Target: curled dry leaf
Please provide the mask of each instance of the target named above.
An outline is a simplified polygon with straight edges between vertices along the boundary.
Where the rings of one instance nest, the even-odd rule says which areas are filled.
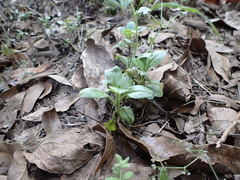
[[[216,72],[217,73],[222,76],[223,79],[227,82],[231,81],[230,80],[229,77],[230,63],[228,59],[228,58],[225,57],[215,52],[211,51],[210,50],[209,54],[211,57],[212,64],[214,69]]]
[[[80,89],[81,88],[86,88],[87,86],[86,80],[83,73],[83,67],[81,67],[77,69],[73,74],[72,79],[71,77],[72,82],[75,87]]]
[[[86,164],[92,156],[104,148],[104,138],[91,130],[90,128],[86,127],[83,129],[76,129],[78,128],[67,129],[51,133],[44,138],[42,140],[38,147],[31,152],[24,152],[24,155],[28,161],[37,165],[41,169],[47,171],[51,173],[60,174],[69,174]]]
[[[106,134],[106,138],[105,149],[102,157],[95,171],[95,176],[96,174],[106,161],[109,167],[112,162],[115,156],[115,142],[113,138],[106,129],[106,128],[99,124],[95,126],[92,128],[95,130]]]
[[[176,98],[185,102],[186,102],[191,98],[191,94],[189,88],[185,85],[179,80],[175,79],[172,75],[166,74],[162,82],[164,83],[164,93],[170,97]],[[181,79],[183,80],[182,76]]]

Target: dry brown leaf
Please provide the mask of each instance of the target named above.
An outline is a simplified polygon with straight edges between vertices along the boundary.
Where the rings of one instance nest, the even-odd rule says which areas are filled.
[[[217,130],[215,131],[220,131],[221,133],[225,131],[235,120],[237,116],[237,112],[232,109],[219,107],[214,107],[210,108],[210,106],[207,111],[207,116],[208,114],[209,119],[211,122],[213,129]],[[234,127],[231,131],[231,133],[235,133],[235,129]]]
[[[55,75],[56,74],[50,75],[47,76],[53,79],[62,84],[74,87],[74,85],[66,78],[58,74]]]
[[[44,83],[38,83],[36,84],[35,84],[28,89],[24,98],[22,105],[21,112],[20,114],[29,113],[33,108],[35,104],[35,103],[43,91],[44,91],[45,87]]]
[[[48,111],[53,108],[52,106],[48,106],[46,107],[42,107],[38,109],[34,112],[20,118],[27,121],[37,121],[35,122],[39,121],[42,121],[42,114],[47,111]]]
[[[215,52],[211,51],[210,50],[209,55],[210,55],[213,67],[216,72],[217,73],[222,76],[223,79],[227,82],[229,82],[230,81],[229,76],[230,67],[230,63],[228,59],[228,58],[225,57]]]
[[[38,98],[41,99],[42,99],[49,94],[52,90],[52,84],[48,82],[45,82],[45,88],[40,97]]]
[[[60,174],[69,174],[73,172],[87,163],[91,158],[95,154],[104,148],[104,141],[103,137],[94,132],[90,128],[86,127],[83,129],[79,129],[75,128],[67,129],[52,133],[43,138],[41,142],[37,148],[31,152],[24,152],[24,155],[28,161],[37,165],[41,169],[47,171],[51,173]]]
[[[205,40],[206,45],[206,49],[209,51],[223,53],[231,53],[235,50],[231,48],[222,44],[218,43],[215,41],[209,40]]]
[[[235,100],[227,97],[223,95],[217,94],[213,94],[211,95],[207,98],[211,101],[215,101],[217,104],[217,102],[224,103],[225,106],[229,108],[231,107],[235,109],[236,110],[240,110],[240,101]]]
[[[99,45],[96,45],[94,40],[92,39],[88,39],[86,43],[87,47],[83,52],[81,57],[83,62],[84,71],[84,75],[86,79],[86,81],[89,87],[94,87],[102,89],[106,89],[105,88],[102,84],[102,82],[105,78],[104,71],[113,67],[114,67],[114,61],[110,53],[106,51],[104,47]]]
[[[19,144],[17,143],[10,143],[10,144],[6,142],[1,141],[0,144],[0,165],[1,163],[0,170],[0,174],[3,175],[7,175],[7,173],[11,164],[11,163],[13,159],[13,155],[17,148],[18,148]]]
[[[240,12],[236,10],[232,10],[230,11],[226,11],[225,14],[223,21],[230,26],[240,31],[240,25],[239,20]]]
[[[28,178],[27,163],[23,155],[21,146],[19,145],[17,149],[15,151],[13,155],[14,158],[9,169],[8,174],[8,180],[30,180],[29,176]]]
[[[172,157],[186,153],[186,148],[193,148],[192,144],[188,143],[185,141],[179,140],[175,138],[165,137],[150,137],[144,136],[139,139],[147,146],[147,147],[149,151],[152,158],[156,161],[160,162],[167,160]]]
[[[228,135],[232,129],[233,128],[234,128],[240,119],[240,112],[239,112],[236,117],[234,121],[233,120],[229,127],[225,130],[220,139],[217,141],[216,146],[218,149],[220,147],[222,143],[224,143],[227,138]]]
[[[184,131],[188,133],[196,132],[195,131],[195,129],[194,128],[200,125],[204,122],[208,120],[208,116],[207,118],[206,113],[202,114],[202,115],[197,117],[193,117],[189,116],[189,118],[188,122],[185,123]]]
[[[13,98],[7,99],[7,100],[4,107],[0,110],[0,118],[1,116],[0,122],[1,126],[0,129],[2,132],[6,131],[11,128],[14,123],[16,119],[18,114],[18,110],[22,109],[21,108],[21,105],[24,97],[26,93],[27,92],[21,92],[11,97]]]
[[[94,175],[96,175],[96,174],[103,165],[106,161],[107,162],[107,166],[111,166],[110,165],[112,162],[115,156],[115,152],[116,150],[115,146],[115,142],[113,138],[106,129],[106,128],[99,124],[93,127],[93,129],[97,131],[99,131],[106,134],[106,138],[105,149],[102,157],[95,171]]]
[[[169,38],[173,38],[175,35],[176,34],[170,33],[163,33],[159,32],[161,33],[152,32],[149,34],[149,38],[150,37],[154,38],[154,43],[159,43]]]
[[[239,174],[240,172],[240,168],[239,170],[240,164],[240,155],[239,157],[240,152],[240,148],[228,145],[223,144],[222,146],[218,148],[217,149],[215,145],[206,145],[203,147],[207,152],[208,150],[208,158],[209,156],[211,160],[211,164],[215,164],[217,166],[213,166],[213,169],[218,173],[224,174],[231,173]]]
[[[81,67],[77,69],[73,74],[73,75],[71,79],[72,82],[75,87],[80,89],[81,88],[86,88],[88,86],[86,82],[86,80],[83,73],[83,67]]]
[[[78,93],[75,93],[71,94],[72,95],[66,97],[66,98],[59,100],[55,105],[56,111],[59,112],[59,111],[63,112],[68,110],[72,104],[76,102],[80,97]]]
[[[62,130],[61,123],[60,123],[58,115],[55,108],[50,109],[52,110],[46,111],[42,114],[42,126],[46,132],[47,135],[54,132]]]
[[[166,74],[162,82],[164,83],[164,93],[169,97],[177,98],[178,99],[183,101],[186,102],[191,98],[191,94],[189,88],[183,83],[181,82],[184,82],[184,77],[176,77],[177,79],[175,79],[172,75]],[[181,78],[182,79],[179,79],[177,78]]]

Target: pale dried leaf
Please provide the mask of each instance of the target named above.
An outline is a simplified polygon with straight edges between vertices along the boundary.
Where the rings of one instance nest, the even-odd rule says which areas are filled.
[[[83,67],[81,67],[77,69],[73,74],[73,75],[71,79],[72,82],[75,87],[80,89],[81,88],[86,88],[88,86],[86,82],[86,80],[83,73]]]
[[[53,108],[52,106],[48,106],[46,107],[42,107],[38,109],[34,112],[20,118],[27,121],[37,121],[35,122],[39,121],[42,121],[42,114],[47,111],[48,111]]]
[[[80,97],[78,93],[75,93],[71,94],[72,95],[65,97],[67,98],[61,99],[55,104],[56,111],[59,112],[59,111],[63,112],[68,110],[72,104],[76,102]]]
[[[42,126],[46,132],[47,135],[54,132],[59,131],[62,129],[61,124],[59,120],[59,118],[55,108],[50,109],[52,110],[46,111],[42,114]]]
[[[87,127],[83,129],[75,129],[77,128],[67,129],[52,133],[43,138],[39,145],[32,153],[28,152],[24,152],[24,155],[28,161],[37,165],[41,169],[47,171],[51,173],[60,174],[69,174],[86,164],[92,156],[104,148],[104,141],[103,137],[92,131]]]
[[[227,82],[231,81],[230,80],[229,77],[230,63],[228,59],[228,58],[217,53],[212,51],[210,51],[209,54],[211,57],[212,64],[214,69],[216,72],[217,73],[222,76],[223,79]]]
[[[102,89],[106,88],[102,85],[102,81],[107,78],[105,78],[104,71],[113,67],[114,67],[114,61],[110,53],[108,51],[107,52],[103,46],[97,45],[95,44],[93,39],[88,39],[86,43],[87,47],[83,52],[81,57],[83,62],[84,71],[84,75],[86,79],[86,81],[89,87],[94,87]]]
[[[28,178],[27,163],[23,155],[21,146],[19,145],[15,152],[14,152],[13,156],[14,158],[9,169],[8,174],[8,180],[30,180],[29,176]]]
[[[23,101],[21,110],[21,114],[28,113],[32,110],[35,104],[35,103],[44,90],[45,88],[45,87],[44,83],[38,83],[36,84],[35,84],[28,89],[25,96]]]
[[[201,116],[195,117],[189,117],[188,123],[187,121],[185,124],[184,131],[188,133],[195,132],[195,129],[194,128],[200,125],[204,122],[208,120],[208,116],[207,118],[206,113],[202,114]]]

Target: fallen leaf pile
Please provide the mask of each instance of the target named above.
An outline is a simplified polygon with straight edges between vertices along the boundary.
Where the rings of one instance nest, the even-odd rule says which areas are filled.
[[[240,173],[240,49],[240,14],[239,1],[229,0],[225,1],[203,0],[186,1],[184,5],[196,8],[207,17],[216,27],[220,34],[221,38],[217,36],[203,18],[191,12],[184,14],[181,9],[169,8],[163,9],[162,20],[166,25],[161,27],[155,22],[149,19],[140,18],[140,25],[148,26],[145,30],[139,33],[139,46],[137,50],[137,55],[146,52],[151,45],[152,51],[163,50],[168,53],[163,60],[154,68],[148,71],[148,77],[163,83],[164,96],[150,101],[140,100],[125,100],[134,110],[136,119],[133,125],[127,125],[122,122],[117,122],[118,130],[110,133],[103,125],[112,117],[113,105],[106,99],[94,99],[80,98],[79,91],[87,87],[106,88],[102,83],[105,78],[104,71],[118,65],[123,68],[122,64],[114,59],[116,54],[131,56],[132,50],[126,47],[118,48],[113,48],[124,36],[116,29],[133,20],[130,13],[123,14],[120,10],[106,14],[107,6],[103,5],[103,1],[84,1],[80,0],[70,1],[43,1],[37,0],[32,3],[28,0],[18,1],[4,1],[0,3],[0,19],[1,23],[0,30],[0,145],[0,179],[18,180],[43,179],[80,180],[84,179],[95,180],[113,176],[111,169],[114,163],[115,152],[131,159],[129,171],[134,172],[133,179],[140,180],[150,179],[159,173],[151,167],[151,158],[160,167],[163,163],[170,179],[209,179],[216,174],[219,178],[236,179]],[[191,175],[182,174],[183,169],[176,168],[186,166]],[[153,13],[159,19],[160,9],[156,9]],[[150,37],[154,38],[153,42],[148,41]],[[140,1],[136,1],[136,7]]]

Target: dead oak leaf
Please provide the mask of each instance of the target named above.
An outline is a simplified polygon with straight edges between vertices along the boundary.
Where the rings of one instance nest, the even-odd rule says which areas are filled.
[[[47,171],[51,173],[60,174],[69,174],[73,172],[87,163],[91,158],[95,154],[104,148],[104,138],[91,130],[90,128],[86,127],[83,129],[76,129],[78,128],[67,129],[51,133],[44,138],[42,140],[38,147],[34,149],[32,153],[24,152],[24,156],[28,161],[37,165],[41,169]]]

